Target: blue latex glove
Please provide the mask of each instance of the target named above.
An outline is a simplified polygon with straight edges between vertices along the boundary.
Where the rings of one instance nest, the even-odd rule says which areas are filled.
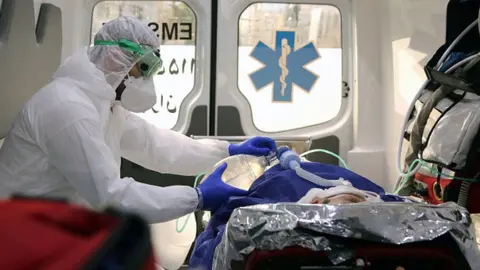
[[[223,173],[227,167],[227,163],[223,163],[198,186],[197,191],[201,197],[200,209],[214,212],[226,202],[230,197],[239,196],[248,196],[248,191],[243,190],[235,188],[225,183],[221,178]]]
[[[229,152],[230,156],[241,154],[244,154],[256,156],[266,156],[270,154],[270,152],[276,152],[277,148],[274,140],[270,138],[257,136],[238,144],[231,144],[229,147]]]

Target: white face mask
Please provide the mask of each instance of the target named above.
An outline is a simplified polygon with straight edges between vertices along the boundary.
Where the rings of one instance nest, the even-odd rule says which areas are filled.
[[[121,96],[121,103],[124,108],[132,112],[139,113],[144,112],[152,108],[156,103],[157,99],[154,82],[152,77],[148,79],[129,77],[124,81],[125,88]]]

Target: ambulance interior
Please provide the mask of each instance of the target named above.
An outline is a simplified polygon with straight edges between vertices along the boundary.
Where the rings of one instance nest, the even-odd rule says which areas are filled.
[[[372,244],[371,250],[405,247],[404,259],[426,246],[458,243],[461,260],[472,269],[476,269],[476,235],[469,235],[477,224],[480,233],[479,183],[475,183],[480,173],[477,143],[465,144],[463,138],[476,142],[480,123],[475,117],[480,102],[474,74],[465,76],[441,68],[437,63],[463,68],[471,63],[458,63],[469,57],[474,71],[480,47],[480,31],[478,23],[480,0],[273,0],[253,1],[231,0],[122,0],[0,0],[0,62],[3,66],[0,76],[0,139],[5,137],[13,120],[25,102],[39,89],[47,83],[61,62],[80,48],[91,45],[93,36],[105,22],[123,15],[135,16],[149,25],[160,39],[163,66],[154,79],[158,98],[157,105],[141,116],[161,128],[170,129],[198,138],[215,138],[238,142],[257,135],[273,137],[279,145],[286,145],[311,162],[345,167],[381,187],[383,191],[412,199],[411,205],[363,208],[342,206],[342,220],[353,220],[353,213],[366,215],[357,219],[357,228],[364,227],[374,208],[377,216],[402,215],[418,211],[417,220],[397,218],[398,223],[411,221],[410,228],[419,231],[421,227],[450,215],[461,219],[465,228],[455,227],[452,222],[432,229],[439,237],[448,234],[456,243],[419,233],[410,235],[409,242],[394,235],[405,227],[384,223],[394,229],[377,233],[380,248]],[[285,214],[285,220],[294,217],[303,229],[316,231],[323,218],[305,217],[304,213],[338,214],[332,206],[309,206],[295,207],[288,204],[234,210],[235,219],[229,219],[223,242],[216,245],[209,269],[281,269],[282,259],[303,257],[297,269],[366,269],[369,251],[353,253],[346,259],[334,252],[327,253],[325,261],[317,261],[319,257],[333,246],[320,246],[315,234],[281,243],[287,229],[272,231],[249,241],[239,237],[254,234],[260,223],[252,223],[250,228],[241,227],[255,218],[278,225]],[[196,238],[208,227],[210,216],[202,211],[165,223],[151,225],[152,241],[160,269],[187,269]],[[427,116],[422,129],[429,128],[433,147],[426,141],[419,158],[410,159],[414,126],[430,96],[422,95],[427,87],[433,96],[438,89],[452,89],[466,94],[446,105],[433,104],[432,113]],[[195,178],[154,172],[124,159],[120,173],[141,182],[159,186],[180,185],[194,186]],[[454,269],[433,255],[418,259],[418,264],[436,268],[414,268],[397,263],[393,269]],[[466,152],[463,166],[454,158],[444,163],[442,154]],[[450,112],[457,121],[439,121]],[[454,237],[463,231],[462,242]],[[375,235],[371,228],[362,234]],[[308,258],[317,258],[315,262],[306,262]],[[350,236],[361,241],[373,240]],[[454,52],[463,54],[453,59]],[[456,41],[463,31],[463,39]]]

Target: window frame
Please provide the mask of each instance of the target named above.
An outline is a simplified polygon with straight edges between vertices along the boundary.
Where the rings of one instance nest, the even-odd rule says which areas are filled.
[[[341,59],[342,81],[340,82],[343,87],[347,83],[347,87],[352,74],[351,70],[345,71],[346,67],[348,67],[348,63],[350,63],[351,54],[348,54],[350,57],[346,57],[344,50],[345,50],[345,35],[350,33],[350,31],[344,31],[345,23],[341,7],[333,3],[323,3],[305,2],[287,1],[283,2],[280,0],[273,0],[271,1],[257,1],[249,3],[239,14],[237,20],[237,34],[236,73],[236,81],[235,86],[239,93],[245,100],[249,106],[251,119],[253,126],[257,131],[266,134],[274,134],[296,132],[326,125],[337,122],[339,118],[343,118],[351,113],[349,109],[343,109],[345,106],[350,107],[349,100],[346,100],[344,94],[344,89],[341,89],[340,94],[340,107],[336,115],[329,120],[321,123],[295,128],[278,131],[265,131],[257,127],[255,123],[251,104],[247,98],[240,89],[239,83],[240,79],[239,63],[240,55],[239,51],[240,45],[240,23],[242,14],[249,8],[257,4],[280,4],[285,5],[294,4],[316,6],[330,6],[335,8],[338,12],[340,16],[340,41]]]

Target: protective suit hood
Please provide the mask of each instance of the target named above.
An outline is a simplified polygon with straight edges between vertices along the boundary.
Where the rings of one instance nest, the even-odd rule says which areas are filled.
[[[98,99],[108,101],[111,103],[115,100],[115,90],[106,81],[104,73],[95,67],[95,66],[90,60],[88,54],[88,48],[80,50],[68,58],[58,69],[53,76],[53,80],[64,80],[76,86],[88,95],[92,99]]]

